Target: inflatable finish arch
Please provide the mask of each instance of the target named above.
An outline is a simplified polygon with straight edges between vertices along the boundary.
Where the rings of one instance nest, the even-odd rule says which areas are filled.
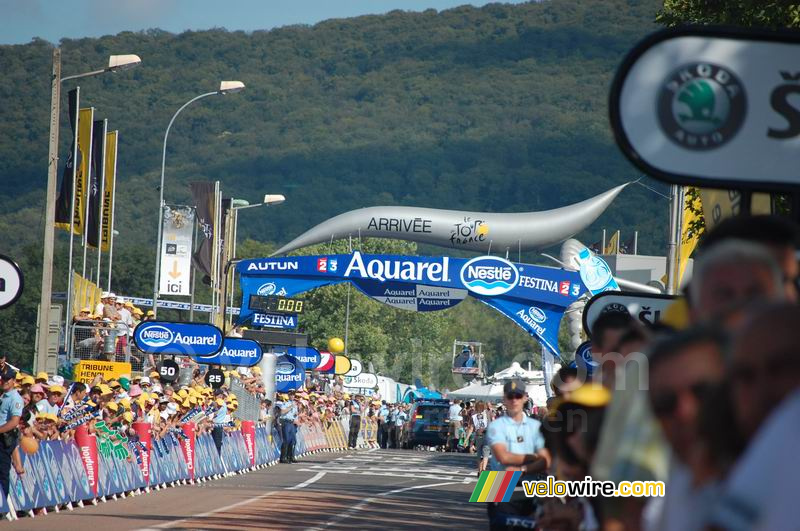
[[[350,282],[366,295],[378,301],[398,308],[415,311],[432,311],[450,308],[468,296],[475,298],[505,315],[535,338],[554,355],[559,356],[558,333],[561,319],[566,308],[587,291],[578,272],[514,262],[493,256],[479,256],[471,259],[461,258],[362,254],[356,250],[353,254],[280,257],[243,260],[237,264],[243,296],[239,323],[251,320],[259,313],[250,307],[250,295],[269,295],[292,296],[326,285]]]
[[[276,251],[273,256],[282,255],[302,247],[357,235],[368,237],[400,239],[445,247],[483,252],[525,251],[547,247],[561,242],[575,235],[593,223],[629,183],[626,183],[578,203],[546,211],[515,213],[487,213],[398,206],[380,206],[358,209],[341,214],[315,226]]]

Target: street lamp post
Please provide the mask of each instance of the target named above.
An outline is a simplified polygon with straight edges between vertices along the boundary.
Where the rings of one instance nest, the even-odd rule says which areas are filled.
[[[141,59],[136,55],[117,55],[109,57],[108,67],[98,70],[70,76],[61,77],[61,49],[56,47],[53,51],[53,62],[51,84],[51,102],[48,161],[48,175],[46,189],[45,226],[43,242],[42,277],[37,339],[37,346],[34,365],[36,371],[51,369],[55,371],[55,367],[47,367],[47,359],[49,327],[49,319],[52,289],[55,219],[56,185],[57,179],[61,84],[65,81],[98,75],[134,67],[141,63]]]
[[[158,230],[156,261],[156,267],[154,275],[153,310],[157,315],[157,304],[159,292],[161,261],[161,252],[163,233],[164,185],[166,151],[168,136],[171,128],[178,115],[187,107],[196,101],[214,95],[223,95],[238,92],[244,89],[245,85],[240,81],[221,81],[219,89],[216,91],[205,93],[192,98],[179,108],[172,117],[166,130],[163,143],[162,158],[159,192],[159,210],[157,232]]]
[[[236,261],[236,253],[238,229],[238,212],[241,210],[265,206],[276,205],[285,201],[285,196],[280,194],[266,194],[261,203],[251,204],[246,200],[236,199],[231,199],[231,206],[228,210],[229,214],[227,218],[229,224],[232,216],[232,230],[227,239],[227,247],[230,255],[225,257],[225,293],[223,296],[222,307],[223,323],[224,323],[228,303],[232,306],[233,302],[233,297],[235,290],[233,286],[233,278],[236,272],[229,269],[230,264]],[[230,284],[230,300],[228,300],[227,286]]]

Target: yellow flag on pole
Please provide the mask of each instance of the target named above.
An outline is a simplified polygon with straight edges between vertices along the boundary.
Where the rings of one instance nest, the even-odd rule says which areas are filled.
[[[688,187],[686,191],[683,210],[679,259],[679,268],[677,284],[679,287],[689,258],[699,242],[699,232],[693,229],[694,222],[699,219],[699,213],[702,212],[702,202],[699,194],[696,188]]]
[[[76,177],[74,186],[75,194],[74,209],[72,214],[73,218],[73,222],[74,234],[79,235],[83,234],[85,219],[84,221],[86,207],[84,201],[86,200],[87,180],[89,169],[89,154],[92,137],[93,108],[87,108],[79,110],[78,131],[78,165],[76,169]],[[69,223],[57,223],[56,227],[69,230]]]
[[[607,243],[606,247],[604,250],[604,255],[616,254],[618,253],[620,232],[618,229],[614,234]]]
[[[116,166],[117,144],[117,131],[111,131],[106,134],[105,166],[102,204],[101,208],[102,212],[101,223],[101,251],[108,252],[110,247],[111,235],[113,228],[113,208]]]

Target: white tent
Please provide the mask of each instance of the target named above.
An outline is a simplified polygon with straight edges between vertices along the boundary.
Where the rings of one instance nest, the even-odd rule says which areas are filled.
[[[483,383],[479,380],[475,380],[465,387],[448,393],[447,398],[464,399],[472,399],[490,402],[498,402],[502,400],[503,394],[503,386],[505,381],[515,378],[519,378],[525,380],[527,384],[526,391],[536,406],[546,406],[547,395],[542,371],[526,371],[515,361],[510,367],[491,376],[488,383]]]

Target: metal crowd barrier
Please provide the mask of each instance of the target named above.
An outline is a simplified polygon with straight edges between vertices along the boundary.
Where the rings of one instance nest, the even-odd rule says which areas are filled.
[[[229,390],[237,397],[238,405],[237,409],[233,412],[233,416],[244,421],[249,421],[258,422],[260,419],[261,399],[256,395],[247,391],[245,387],[235,378],[230,378]]]
[[[66,355],[71,362],[75,363],[85,360],[92,360],[126,362],[131,363],[133,371],[142,371],[145,355],[132,345],[132,329],[122,322],[112,323],[98,321],[88,325],[88,321],[81,321],[72,325],[70,337],[71,344]]]

